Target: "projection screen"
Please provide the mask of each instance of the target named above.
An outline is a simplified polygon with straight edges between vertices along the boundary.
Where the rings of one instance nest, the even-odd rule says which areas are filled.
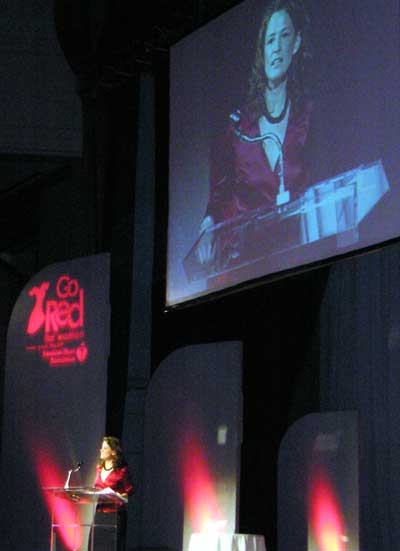
[[[247,0],[186,37],[171,48],[170,79],[169,199],[167,253],[166,308],[313,267],[388,243],[398,238],[400,231],[400,159],[398,143],[400,124],[398,93],[400,88],[399,3],[395,0],[378,3],[371,0],[309,1],[274,1],[273,8],[264,0]]]

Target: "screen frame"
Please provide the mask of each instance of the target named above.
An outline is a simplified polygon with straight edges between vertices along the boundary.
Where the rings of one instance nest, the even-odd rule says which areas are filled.
[[[239,283],[222,288],[208,289],[184,295],[173,301],[168,299],[168,279],[171,275],[168,270],[169,230],[171,222],[171,183],[169,167],[171,160],[170,143],[167,147],[167,169],[168,173],[167,198],[167,212],[164,216],[165,225],[164,229],[165,233],[163,272],[162,280],[164,285],[163,300],[163,308],[165,312],[188,307],[205,302],[214,301],[231,294],[244,292],[248,289],[264,285],[299,274],[321,268],[333,265],[334,263],[362,255],[369,254],[397,243],[400,239],[400,227],[399,233],[388,239],[378,241],[344,252],[337,250],[337,254],[332,254],[326,257],[319,258],[314,261],[301,263],[289,268],[247,279]],[[171,68],[169,63],[168,70],[168,79],[169,93],[171,96]],[[171,103],[169,98],[168,113],[169,117],[168,121],[170,125],[171,114]],[[191,36],[198,30],[206,26],[211,22],[207,22],[187,36]],[[226,15],[226,13],[235,9],[239,6],[235,6],[213,20]],[[246,0],[239,5],[246,5],[249,1]],[[168,131],[170,136],[171,129],[169,125]],[[169,62],[172,55],[169,51]],[[181,39],[173,47],[181,42]],[[160,266],[160,259],[157,264]]]

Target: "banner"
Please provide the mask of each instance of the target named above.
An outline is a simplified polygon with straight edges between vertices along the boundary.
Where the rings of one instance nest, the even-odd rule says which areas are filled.
[[[101,254],[52,265],[35,275],[22,291],[14,307],[8,330],[5,375],[1,465],[3,476],[3,494],[0,533],[3,551],[28,549],[35,551],[49,548],[51,513],[59,526],[58,540],[64,549],[79,549],[85,546],[85,533],[79,529],[69,531],[62,526],[76,521],[75,512],[44,489],[50,486],[63,486],[69,470],[78,463],[82,463],[80,470],[72,475],[70,485],[92,485],[105,424],[107,392],[107,367],[109,348],[109,255]]]

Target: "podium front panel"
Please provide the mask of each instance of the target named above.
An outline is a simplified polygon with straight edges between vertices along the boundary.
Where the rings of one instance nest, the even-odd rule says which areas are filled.
[[[90,517],[92,521],[81,525],[79,522],[67,524],[51,524],[51,538],[50,551],[84,551],[118,551],[118,537],[124,535],[126,530],[126,522],[124,516],[124,511],[120,512],[111,512],[93,511],[93,508]],[[60,536],[60,531],[68,532],[68,542],[75,542],[66,546]],[[94,507],[86,504],[79,507]]]

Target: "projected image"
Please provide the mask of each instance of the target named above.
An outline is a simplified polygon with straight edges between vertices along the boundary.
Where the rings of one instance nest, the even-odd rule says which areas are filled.
[[[361,11],[351,2],[326,6],[313,0],[276,0],[271,2],[248,0],[175,45],[171,53],[170,126],[170,190],[166,305],[173,305],[264,276],[277,274],[349,253],[398,237],[400,229],[396,212],[400,204],[399,186],[400,166],[396,137],[400,129],[400,116],[396,101],[400,63],[398,49],[399,31],[396,2],[388,1],[382,11],[372,2],[365,2]]]

